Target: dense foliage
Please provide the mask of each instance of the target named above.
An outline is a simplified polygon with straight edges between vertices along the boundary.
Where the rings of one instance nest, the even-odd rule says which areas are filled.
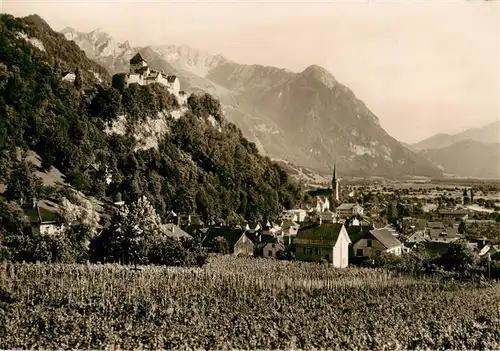
[[[436,254],[429,251],[421,244],[417,244],[411,251],[398,256],[388,253],[383,253],[370,262],[369,261],[361,262],[363,265],[380,268],[401,274],[407,274],[418,277],[438,275],[455,279],[477,280],[486,277],[494,279],[500,279],[500,266],[498,261],[494,261],[488,262],[487,257],[480,258],[477,252],[470,250],[464,243],[458,242],[447,244],[447,248],[444,252]]]
[[[436,279],[417,279],[402,277],[390,277],[381,270],[352,268],[340,270],[327,265],[222,257],[199,269],[160,268],[130,269],[123,266],[5,264],[0,266],[0,314],[4,323],[0,323],[0,349],[27,348],[102,349],[106,348],[177,349],[181,348],[228,349],[498,349],[500,345],[499,285],[461,283]]]
[[[17,148],[33,150],[41,156],[43,168],[55,167],[66,175],[66,181],[86,194],[132,202],[145,194],[162,217],[171,209],[179,213],[200,213],[206,220],[224,218],[235,212],[250,220],[276,216],[284,208],[291,207],[300,196],[300,190],[280,167],[258,154],[255,145],[247,141],[234,125],[225,121],[220,110],[220,103],[209,95],[191,96],[181,118],[168,118],[169,113],[179,109],[178,100],[160,85],[141,86],[134,84],[127,88],[118,76],[112,81],[115,86],[98,83],[95,73],[107,79],[101,67],[87,59],[74,43],[66,41],[61,35],[54,32],[37,15],[21,20],[5,14],[0,17],[0,103],[0,146],[1,154],[0,181],[8,180],[15,164],[14,152]],[[160,138],[155,146],[145,149],[138,148],[134,130],[149,120],[165,119],[168,132]],[[106,134],[105,131],[120,114],[126,116],[127,124],[125,134]],[[67,71],[77,72],[77,78],[74,83],[62,81],[62,74]],[[30,39],[38,39],[44,46],[43,50],[31,44]],[[106,178],[112,174],[112,183],[107,185]]]

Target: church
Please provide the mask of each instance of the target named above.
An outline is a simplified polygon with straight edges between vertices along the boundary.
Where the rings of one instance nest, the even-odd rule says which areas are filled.
[[[340,180],[337,176],[336,171],[336,163],[335,161],[332,180],[331,184],[331,188],[315,189],[316,190],[309,191],[309,195],[314,197],[315,196],[328,196],[332,195],[334,199],[338,202],[339,202],[339,196]]]

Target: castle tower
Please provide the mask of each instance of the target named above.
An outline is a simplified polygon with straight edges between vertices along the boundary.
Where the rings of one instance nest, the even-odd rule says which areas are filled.
[[[139,71],[145,67],[147,67],[147,63],[142,57],[139,52],[136,55],[131,58],[129,62],[130,66],[130,73],[135,73],[138,71]]]

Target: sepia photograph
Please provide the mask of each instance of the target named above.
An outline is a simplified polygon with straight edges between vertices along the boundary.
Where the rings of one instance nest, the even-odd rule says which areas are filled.
[[[500,0],[0,0],[0,350],[500,350]]]

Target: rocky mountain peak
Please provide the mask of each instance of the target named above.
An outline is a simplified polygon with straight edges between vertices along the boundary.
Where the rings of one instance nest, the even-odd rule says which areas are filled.
[[[187,45],[164,45],[160,46],[151,46],[152,49],[163,59],[178,69],[181,69],[195,74],[202,77],[205,77],[211,69],[224,62],[229,62],[221,55],[214,55],[207,52],[206,51],[193,48]]]
[[[333,75],[324,68],[318,65],[309,65],[304,71],[301,72],[299,76],[313,79],[321,82],[329,88],[333,88],[337,83],[337,82]]]

